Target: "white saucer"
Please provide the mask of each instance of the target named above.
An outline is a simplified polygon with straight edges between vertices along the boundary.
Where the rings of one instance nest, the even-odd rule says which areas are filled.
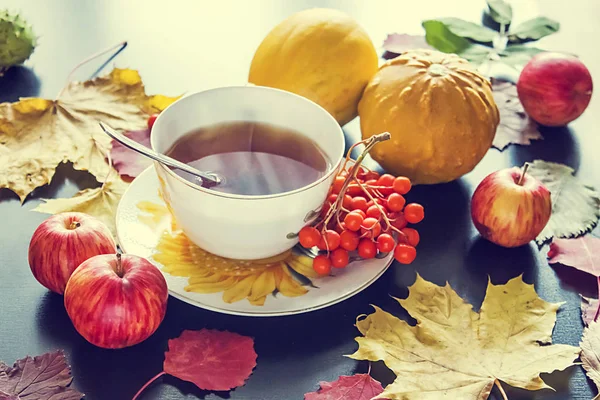
[[[281,293],[277,290],[253,302],[258,303],[265,301],[263,305],[252,304],[245,295],[241,300],[229,303],[225,301],[223,291],[206,294],[187,290],[189,277],[171,275],[179,273],[184,269],[199,275],[198,279],[211,281],[210,275],[214,273],[214,280],[222,275],[223,269],[211,267],[224,260],[206,253],[190,243],[182,233],[171,227],[171,216],[159,194],[159,184],[154,168],[150,167],[137,177],[131,184],[121,199],[116,216],[116,221],[119,243],[124,252],[133,254],[146,258],[160,268],[167,282],[170,294],[179,299],[195,306],[220,313],[249,316],[279,316],[303,313],[323,308],[340,302],[362,291],[382,275],[393,260],[392,254],[388,254],[385,258],[355,261],[345,268],[334,271],[335,276],[312,278],[306,276],[314,273],[309,263],[290,262],[288,267],[278,262],[260,266],[263,272],[268,269],[264,277],[272,280],[271,272],[278,285],[283,285]],[[244,291],[251,286],[252,276],[242,284],[239,277],[233,275],[252,275],[242,266],[230,270],[231,279],[220,280],[227,287],[228,282],[237,280],[241,285],[228,291],[229,300],[232,300],[232,292]],[[199,254],[205,262],[192,264],[188,262],[191,258],[198,259]],[[284,292],[295,293],[297,297],[285,297]],[[162,235],[162,245],[156,250]],[[260,283],[257,288],[269,288]],[[218,289],[219,284],[210,287]],[[305,294],[298,294],[307,290]]]

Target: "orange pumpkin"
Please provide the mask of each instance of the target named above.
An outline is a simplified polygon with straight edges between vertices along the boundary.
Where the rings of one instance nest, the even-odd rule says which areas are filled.
[[[499,120],[499,113],[493,98],[490,81],[478,73],[474,66],[458,56],[431,50],[412,50],[383,64],[366,87],[358,108],[363,139],[388,130],[391,134],[391,139],[376,145],[371,152],[372,157],[385,169],[395,175],[408,176],[415,184],[431,184],[452,181],[471,171],[480,161],[491,146]]]

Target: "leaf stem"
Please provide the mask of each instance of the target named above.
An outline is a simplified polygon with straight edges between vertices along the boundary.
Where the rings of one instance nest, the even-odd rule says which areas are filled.
[[[71,81],[74,74],[80,67],[93,60],[96,58],[101,56],[109,52],[116,50],[117,52],[122,50],[128,45],[127,41],[123,41],[119,43],[103,50],[93,54],[88,57],[76,65],[70,72],[67,77],[65,85],[58,94],[56,98],[60,98],[67,86],[70,81]]]
[[[598,318],[600,314],[600,301],[598,301],[598,306],[597,306],[593,321],[596,322],[597,322]],[[600,297],[600,275],[597,280],[598,285],[599,299]]]
[[[136,400],[145,389],[156,380],[161,377],[161,376],[167,374],[163,371],[160,372],[160,373],[156,375],[143,385],[141,389],[136,393],[132,399],[132,400]]]
[[[507,395],[502,386],[499,380],[496,379],[494,383],[496,383],[495,384],[499,390],[502,396],[503,400],[508,400],[508,399]]]

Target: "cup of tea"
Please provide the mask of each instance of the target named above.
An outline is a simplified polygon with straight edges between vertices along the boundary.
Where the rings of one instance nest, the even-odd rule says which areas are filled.
[[[185,172],[155,163],[163,197],[179,226],[192,242],[208,252],[227,258],[252,260],[271,257],[292,248],[298,241],[294,234],[316,218],[343,158],[344,150],[344,136],[339,124],[326,110],[306,98],[278,89],[256,86],[233,86],[217,88],[189,94],[175,101],[160,114],[151,130],[151,145],[154,150],[190,165],[199,170],[213,172],[224,178],[221,184],[210,186]]]

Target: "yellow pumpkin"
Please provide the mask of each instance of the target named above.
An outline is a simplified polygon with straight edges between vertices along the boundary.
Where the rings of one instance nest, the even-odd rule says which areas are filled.
[[[249,75],[249,82],[257,85],[277,88],[292,92],[309,99],[324,107],[342,126],[357,116],[357,106],[364,88],[378,68],[378,57],[375,49],[367,34],[354,19],[339,10],[317,8],[301,11],[290,16],[274,28],[264,39],[256,51],[251,64]]]
[[[493,98],[490,81],[478,73],[474,66],[456,55],[430,50],[413,50],[384,63],[366,87],[358,108],[363,139],[388,130],[391,134],[391,139],[376,145],[371,152],[372,157],[385,169],[391,173],[408,177],[416,184],[431,184],[452,181],[471,171],[480,161],[491,146],[499,120],[499,113]]]

